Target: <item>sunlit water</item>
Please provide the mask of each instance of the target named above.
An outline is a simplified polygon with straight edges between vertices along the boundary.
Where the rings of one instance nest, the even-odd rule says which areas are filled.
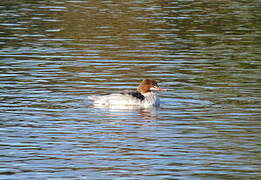
[[[261,167],[260,92],[260,10],[260,2],[256,1],[143,1],[44,1],[0,1],[0,106],[0,179],[118,179],[260,179]],[[162,102],[160,108],[144,109],[117,109],[95,108],[87,98],[90,95],[107,93],[135,89],[143,78],[152,78],[157,80],[161,86],[169,91],[159,93]]]

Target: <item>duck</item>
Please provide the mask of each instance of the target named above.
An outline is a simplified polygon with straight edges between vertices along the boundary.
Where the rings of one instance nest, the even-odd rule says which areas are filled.
[[[118,93],[114,93],[106,95],[95,95],[89,96],[89,98],[95,106],[110,107],[128,107],[132,106],[145,107],[143,108],[150,107],[159,107],[160,105],[160,100],[155,91],[167,91],[164,89],[159,87],[159,86],[156,80],[150,79],[143,79],[139,85],[137,89],[138,90],[132,91],[125,90],[123,91]]]

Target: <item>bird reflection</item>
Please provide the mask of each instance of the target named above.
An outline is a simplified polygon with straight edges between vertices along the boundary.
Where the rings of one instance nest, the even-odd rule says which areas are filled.
[[[159,107],[143,108],[136,106],[131,106],[127,108],[125,106],[124,110],[123,108],[107,108],[94,106],[96,107],[93,107],[105,113],[104,115],[112,117],[118,117],[117,119],[124,117],[125,121],[127,117],[127,119],[131,119],[136,118],[134,119],[150,120],[157,120],[159,117],[159,113],[158,113],[160,108]]]

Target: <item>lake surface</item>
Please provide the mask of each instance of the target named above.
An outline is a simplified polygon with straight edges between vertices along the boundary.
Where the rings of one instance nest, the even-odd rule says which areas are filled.
[[[261,1],[173,1],[169,0],[163,1],[156,0],[144,1],[84,1],[78,0],[56,1],[0,1],[0,179],[190,179],[261,179],[261,114],[260,9]],[[160,108],[150,109],[117,109],[95,108],[87,98],[89,95],[135,89],[143,78],[157,79],[161,87],[169,90],[159,93],[162,102]]]

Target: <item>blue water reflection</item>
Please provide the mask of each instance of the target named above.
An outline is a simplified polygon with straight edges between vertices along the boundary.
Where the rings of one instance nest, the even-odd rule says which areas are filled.
[[[149,2],[137,1],[114,2],[110,1],[42,1],[0,2],[0,136],[0,179],[44,179],[48,178],[61,179],[113,179],[117,178],[134,179],[225,179],[260,179],[260,173],[260,90],[260,65],[259,56],[260,48],[258,40],[259,32],[258,2],[217,1],[213,2],[195,1],[158,1],[154,0]],[[142,78],[154,78],[168,91],[160,94],[162,107],[154,109],[117,109],[95,108],[87,98],[90,95],[107,93],[135,89]]]

